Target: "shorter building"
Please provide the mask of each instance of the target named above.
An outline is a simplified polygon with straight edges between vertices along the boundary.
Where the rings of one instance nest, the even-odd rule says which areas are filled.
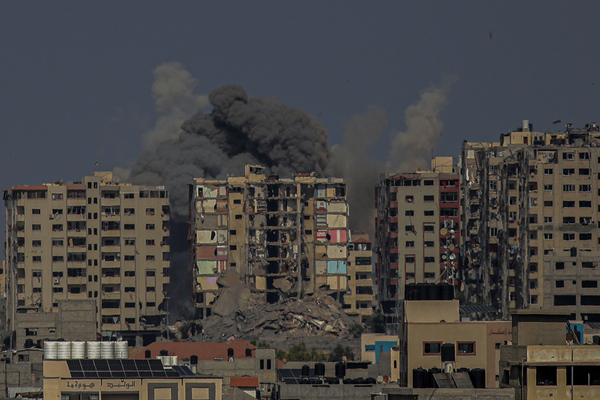
[[[160,355],[177,356],[178,364],[189,365],[193,371],[207,375],[222,376],[224,388],[229,389],[231,385],[231,379],[237,377],[256,377],[263,397],[269,397],[277,382],[277,362],[275,349],[260,349],[244,340],[239,338],[227,343],[199,342],[154,342],[131,356],[132,359],[153,359]]]
[[[400,382],[402,386],[413,387],[413,370],[420,367],[425,369],[438,368],[444,368],[441,356],[443,343],[450,343],[454,345],[455,353],[454,369],[466,368],[471,369],[479,368],[485,370],[485,387],[490,388],[498,387],[499,375],[498,364],[500,357],[500,346],[512,340],[512,327],[510,321],[477,321],[461,322],[460,317],[458,300],[447,300],[443,301],[404,301],[404,327],[400,346],[392,348],[392,373],[391,378]]]
[[[176,368],[164,368],[161,362],[157,360],[57,360],[55,361],[44,361],[43,369],[44,383],[44,399],[60,400],[65,398],[76,399],[97,399],[110,400],[123,399],[152,400],[156,399],[187,400],[211,400],[222,399],[222,378],[193,375],[188,369]]]
[[[348,247],[348,259],[347,263],[348,283],[347,282],[348,289],[344,298],[343,308],[348,315],[360,315],[362,320],[364,321],[373,314],[374,298],[374,293],[372,255],[372,243],[367,233],[361,232],[351,232],[351,241]]]
[[[97,339],[96,318],[96,302],[93,300],[58,300],[59,307],[57,312],[19,313],[15,315],[16,321],[16,347],[20,349],[24,348],[41,347],[41,343],[46,340],[54,340],[63,339],[69,341],[92,341]]]

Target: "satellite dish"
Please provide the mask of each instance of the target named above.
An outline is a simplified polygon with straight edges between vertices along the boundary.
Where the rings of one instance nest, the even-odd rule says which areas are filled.
[[[454,244],[450,244],[449,248],[452,252],[455,248],[455,245]]]
[[[442,235],[446,235],[448,232],[449,231],[445,228],[441,228],[440,233]]]
[[[446,254],[442,254],[441,258],[443,259],[441,260],[446,260],[447,259],[447,255]]]
[[[450,254],[449,258],[451,259],[449,260],[454,260],[456,259],[456,255],[454,254]]]
[[[449,232],[452,236],[455,232],[454,229],[450,229]]]
[[[382,383],[384,380],[383,376],[379,375],[376,379],[377,383]]]

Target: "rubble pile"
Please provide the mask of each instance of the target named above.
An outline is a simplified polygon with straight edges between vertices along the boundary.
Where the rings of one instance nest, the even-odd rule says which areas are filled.
[[[329,296],[325,294],[318,294],[300,299],[288,299],[275,304],[266,304],[260,300],[250,298],[252,304],[243,311],[239,310],[224,316],[214,315],[202,321],[202,332],[190,339],[197,341],[224,341],[231,337],[240,337],[249,341],[264,342],[276,348],[288,348],[302,342],[324,348],[330,347],[331,340],[352,339],[348,329],[356,322],[342,310],[340,306]]]

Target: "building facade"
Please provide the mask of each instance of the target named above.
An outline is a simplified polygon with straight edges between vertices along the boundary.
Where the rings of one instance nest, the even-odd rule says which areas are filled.
[[[344,298],[344,302],[343,307],[346,313],[353,315],[360,315],[363,321],[373,314],[374,300],[373,270],[372,259],[373,254],[372,247],[372,243],[369,238],[368,234],[360,232],[352,232],[349,247],[347,266],[348,278],[348,289]]]
[[[115,183],[110,172],[97,172],[90,176],[84,177],[81,182],[15,186],[4,191],[6,214],[6,266],[10,291],[8,305],[10,317],[14,324],[16,314],[58,312],[59,300],[95,300],[97,333],[106,336],[121,336],[134,344],[137,339],[154,340],[167,313],[167,286],[169,282],[169,200],[166,188]]]
[[[431,163],[436,171],[417,171],[413,173],[389,174],[383,176],[376,190],[376,204],[377,208],[376,231],[377,246],[380,251],[377,260],[377,274],[379,305],[384,314],[389,316],[393,314],[398,301],[405,298],[405,285],[412,283],[435,283],[440,282],[458,285],[460,276],[459,259],[460,224],[459,219],[459,175],[453,173],[451,157],[449,162],[441,163],[445,158],[437,158]],[[393,317],[388,317],[388,322],[393,322]]]
[[[192,260],[191,265],[193,301],[198,318],[209,316],[215,299],[219,274],[227,269],[233,269],[244,281],[246,286],[272,303],[283,297],[299,297],[322,289],[341,302],[347,289],[348,208],[344,180],[337,178],[317,178],[308,174],[300,174],[291,179],[280,179],[275,176],[267,176],[262,166],[246,166],[244,177],[230,177],[225,180],[195,179],[190,188],[191,223],[190,230]]]
[[[600,256],[600,239],[598,234],[600,206],[598,201],[600,172],[600,128],[594,124],[581,129],[567,125],[566,132],[546,133],[533,131],[527,120],[522,127],[501,137],[501,143],[464,143],[462,152],[463,210],[465,225],[462,235],[465,250],[463,264],[466,268],[467,299],[495,306],[507,317],[510,309],[528,308],[549,310],[570,311],[572,320],[600,321],[600,296],[596,295],[600,274],[597,261]]]

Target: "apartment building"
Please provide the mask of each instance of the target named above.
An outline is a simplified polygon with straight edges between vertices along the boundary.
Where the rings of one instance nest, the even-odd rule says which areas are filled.
[[[345,183],[341,178],[318,178],[310,174],[299,174],[289,179],[281,179],[276,176],[268,176],[263,167],[247,165],[244,177],[229,177],[223,180],[195,179],[190,188],[191,224],[191,271],[193,299],[197,317],[202,318],[210,315],[216,295],[218,275],[226,269],[233,269],[251,290],[273,303],[284,297],[299,297],[322,289],[341,302],[347,289],[348,210]]]
[[[351,240],[349,244],[348,251],[347,271],[348,275],[348,288],[344,300],[343,308],[347,314],[354,315],[360,315],[363,321],[373,314],[374,300],[373,270],[372,259],[373,254],[372,249],[372,243],[367,233],[353,231],[351,234]]]
[[[376,205],[377,209],[376,230],[377,246],[380,250],[377,260],[377,277],[380,309],[387,315],[393,314],[398,300],[405,299],[405,285],[413,283],[431,283],[440,282],[458,285],[460,276],[459,257],[460,224],[459,219],[459,175],[453,172],[452,157],[442,157],[432,160],[432,171],[417,171],[409,173],[385,174],[376,189]]]
[[[4,191],[6,214],[6,264],[9,289],[9,312],[14,331],[15,316],[25,313],[39,313],[58,312],[59,300],[94,299],[96,304],[97,333],[106,336],[121,336],[131,342],[150,342],[154,340],[167,313],[167,286],[169,282],[169,205],[168,192],[162,187],[114,183],[111,172],[96,172],[78,182],[15,186]]]
[[[464,255],[466,299],[496,306],[506,318],[510,309],[535,309],[569,311],[572,320],[579,319],[591,322],[600,322],[600,298],[597,294],[600,273],[598,267],[600,244],[598,233],[600,178],[600,129],[595,123],[582,128],[574,128],[568,123],[565,132],[547,133],[533,131],[528,121],[524,121],[523,126],[512,132],[502,135],[500,143],[464,143],[461,158],[463,189],[462,195],[465,226],[462,235],[465,250]]]

